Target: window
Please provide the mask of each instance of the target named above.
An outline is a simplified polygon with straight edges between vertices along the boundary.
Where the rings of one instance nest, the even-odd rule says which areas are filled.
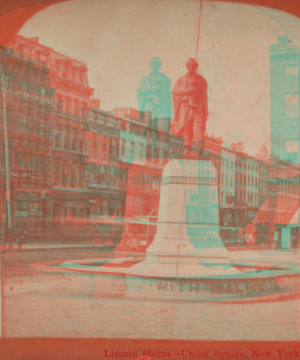
[[[74,114],[76,117],[80,117],[80,105],[78,100],[76,98],[74,101],[74,107],[73,111],[74,109]]]
[[[296,65],[287,65],[285,66],[284,67],[284,75],[297,75],[298,73],[298,66]]]
[[[56,128],[54,134],[54,147],[55,147],[59,148],[60,146],[60,134],[59,129]]]
[[[121,155],[124,156],[125,156],[126,146],[126,141],[125,140],[121,140]]]
[[[73,151],[78,151],[79,142],[78,135],[78,131],[76,130],[75,129],[74,134],[72,148]]]
[[[28,115],[29,117],[33,117],[34,115],[34,103],[30,101],[28,104]]]
[[[98,113],[97,117],[97,121],[101,122],[101,123],[105,124],[107,123],[107,119],[106,116],[100,113]]]
[[[93,153],[94,157],[97,157],[97,143],[94,139],[93,146]]]
[[[166,147],[164,150],[164,157],[165,159],[168,158],[168,150]]]
[[[82,118],[86,118],[87,116],[87,108],[86,110],[87,106],[87,102],[83,102],[82,105],[81,113],[82,117]]]
[[[91,185],[95,185],[96,183],[96,174],[94,170],[91,170],[90,175],[90,183]]]
[[[38,129],[36,129],[36,133],[35,144],[35,150],[38,151],[39,149],[39,148],[40,142],[39,144],[40,138],[40,130]]]
[[[50,110],[51,109],[47,106],[45,106],[44,109],[44,119],[45,121],[49,121],[50,119],[50,113],[51,115]]]
[[[152,147],[153,146],[149,145],[147,147],[147,158],[151,158],[152,156]]]
[[[143,143],[140,143],[140,157],[143,158],[144,147]]]
[[[22,81],[22,90],[27,91],[29,90],[29,87],[28,82]]]
[[[31,146],[31,141],[33,133],[33,130],[31,126],[29,126],[28,129],[28,139],[27,146],[29,150]]]
[[[79,185],[79,169],[77,164],[73,164],[72,167],[72,178],[71,176],[72,187],[73,187],[77,188]]]
[[[59,163],[55,161],[54,164],[53,178],[54,184],[55,186],[59,185]]]
[[[133,142],[131,142],[131,157],[134,158],[135,154],[135,143]]]
[[[68,163],[64,163],[63,168],[63,186],[67,187],[68,185],[69,187],[70,171],[70,165]]]
[[[87,154],[88,154],[88,139],[85,140],[85,144],[84,153]]]
[[[36,112],[36,116],[38,119],[42,119],[43,117],[44,110],[42,105],[40,103],[39,105],[38,103]]]
[[[26,164],[26,170],[29,171],[31,170],[31,159],[27,159]]]
[[[65,137],[65,148],[67,151],[70,147],[70,138],[68,134],[66,134]]]
[[[44,53],[40,53],[39,56],[39,61],[44,64],[45,63],[47,62],[47,57]]]
[[[111,141],[111,149],[110,149],[112,154],[115,154],[116,153],[117,143],[116,139],[114,138],[112,138]]]
[[[20,134],[25,134],[26,129],[26,125],[23,123],[21,123],[19,124],[20,128]]]
[[[297,118],[299,115],[299,98],[298,93],[289,93],[285,94],[285,117],[288,118]]]
[[[100,181],[101,183],[105,183],[106,179],[105,171],[105,167],[106,166],[102,165],[100,167],[100,175],[99,173]]]
[[[63,106],[63,102],[62,98],[58,98],[57,101],[57,110],[58,112],[62,112]]]
[[[116,178],[115,174],[116,176],[115,168],[113,167],[111,167],[111,175],[110,177],[111,183],[115,184],[116,182]]]
[[[299,151],[299,141],[297,140],[289,140],[285,141],[285,147],[286,149],[285,148],[286,153],[298,153]]]
[[[27,65],[25,65],[24,74],[24,78],[27,79],[29,78],[30,72],[30,67]]]
[[[77,80],[77,69],[74,67],[72,67],[72,80],[76,82]]]
[[[26,101],[21,99],[20,102],[20,114],[26,114]]]
[[[21,201],[23,202],[17,202],[17,217],[27,217],[28,215],[28,202]]]
[[[69,150],[70,148],[70,129],[68,128],[66,128],[64,132],[64,149]]]
[[[40,89],[40,95],[42,96],[46,96],[46,89],[42,87]]]
[[[159,158],[159,149],[156,145],[153,150],[154,151],[153,154],[154,154],[153,157],[157,159]]]
[[[80,73],[80,81],[83,85],[85,82],[85,70],[81,70]]]
[[[107,121],[109,126],[114,127],[116,127],[116,120],[112,117],[108,117]]]
[[[102,146],[102,159],[105,160],[107,156],[107,143],[106,138],[104,141],[103,139]]]
[[[69,79],[70,73],[70,65],[68,60],[67,60],[64,65],[64,69],[63,76],[65,79]]]
[[[98,205],[96,200],[90,200],[90,215],[91,217],[95,217],[99,216],[99,212]]]
[[[72,108],[71,103],[71,99],[67,97],[66,100],[66,112],[67,114],[71,114],[71,106]]]

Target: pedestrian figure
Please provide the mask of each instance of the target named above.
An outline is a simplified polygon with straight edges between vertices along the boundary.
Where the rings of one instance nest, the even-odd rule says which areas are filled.
[[[27,241],[27,231],[25,226],[23,225],[19,230],[16,237],[16,241],[18,249],[21,250],[22,245],[26,243]]]

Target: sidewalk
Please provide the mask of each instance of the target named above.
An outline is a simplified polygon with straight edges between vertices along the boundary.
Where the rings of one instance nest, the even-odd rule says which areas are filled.
[[[230,259],[240,261],[250,261],[254,260],[270,262],[277,262],[277,261],[282,263],[286,262],[291,263],[298,263],[300,266],[300,249],[295,250],[260,250],[236,251],[231,253]]]
[[[79,242],[73,243],[70,242],[66,243],[44,243],[40,242],[41,243],[22,244],[21,248],[16,245],[15,245],[8,247],[2,247],[2,251],[28,251],[33,250],[64,249],[74,249],[72,248],[81,249],[79,248],[86,249],[99,248],[103,249],[107,249],[112,248],[113,245],[109,244],[104,244],[100,242],[96,243],[86,242],[88,243],[77,243]]]
[[[277,262],[296,262],[300,264],[300,249],[295,250],[245,250],[230,252],[228,252],[228,259],[235,261],[263,261],[270,262],[268,261]],[[67,242],[69,243],[53,244],[42,243],[36,244],[27,244],[23,245],[20,250],[18,247],[11,247],[3,248],[4,252],[32,251],[45,250],[74,249],[97,249],[113,251],[115,246],[99,243],[95,243],[93,244],[89,243],[83,244],[85,243],[75,243]]]
[[[31,234],[28,237],[26,242],[21,244],[20,248],[16,241],[14,241],[10,245],[9,240],[6,241],[2,238],[2,250],[7,251],[38,250],[70,248],[109,248],[118,242],[118,239],[114,239],[114,241],[110,239],[100,238],[99,235],[81,234],[57,234],[53,235]],[[1,250],[1,244],[0,247]]]

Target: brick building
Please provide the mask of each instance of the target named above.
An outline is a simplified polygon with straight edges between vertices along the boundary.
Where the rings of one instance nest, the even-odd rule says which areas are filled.
[[[299,53],[300,49],[293,44],[286,36],[279,36],[277,44],[270,44],[270,80],[271,94],[270,98],[271,104],[271,154],[274,159],[277,158],[295,164],[299,164]]]
[[[33,231],[41,231],[37,228],[46,225],[40,221],[35,220],[47,217],[49,213],[48,197],[52,190],[51,167],[52,145],[52,127],[53,99],[54,91],[50,84],[49,70],[45,64],[35,59],[31,59],[12,50],[6,49],[1,49],[2,77],[1,85],[2,85],[1,119],[2,126],[6,119],[8,130],[8,142],[7,153],[5,149],[3,126],[1,130],[1,154],[2,161],[1,165],[2,175],[5,175],[5,155],[8,155],[8,161],[10,184],[9,200],[11,205],[11,211],[9,215],[15,222],[25,218],[30,219]],[[6,208],[6,203],[7,190],[3,181],[2,209]]]

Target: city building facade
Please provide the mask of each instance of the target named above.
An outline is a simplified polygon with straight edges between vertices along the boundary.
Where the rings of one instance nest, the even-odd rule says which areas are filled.
[[[243,143],[224,144],[222,139],[206,135],[201,146],[189,147],[184,145],[184,139],[158,129],[151,120],[151,114],[130,108],[116,108],[111,111],[100,110],[100,100],[93,98],[93,90],[89,85],[87,67],[85,63],[69,57],[39,43],[38,38],[27,39],[17,35],[9,49],[1,49],[2,81],[1,124],[6,117],[8,125],[8,152],[4,145],[5,141],[1,141],[1,213],[3,218],[8,217],[8,201],[11,206],[10,215],[13,225],[23,222],[27,223],[29,233],[38,235],[47,232],[53,234],[61,232],[83,234],[91,231],[98,238],[104,238],[110,243],[109,237],[113,234],[114,242],[120,240],[124,227],[124,219],[135,215],[153,220],[157,216],[161,178],[164,165],[169,158],[189,158],[210,160],[216,168],[218,183],[221,237],[232,242],[243,241],[247,225],[254,223],[259,226],[264,222],[258,218],[270,196],[270,172],[272,168],[266,149],[256,158],[244,153]],[[9,154],[10,199],[7,199],[7,184],[5,175],[6,153]],[[295,200],[291,195],[289,200],[283,200],[292,214],[295,210]],[[141,228],[143,246],[149,243],[145,237],[149,229]],[[285,163],[277,168],[277,172],[283,168],[287,171],[293,167]],[[274,52],[273,66],[281,65]],[[1,126],[1,140],[5,139],[4,126]],[[273,114],[275,125],[282,121]],[[143,186],[137,186],[142,178]],[[153,225],[150,232],[154,236]],[[130,233],[134,227],[128,227]]]
[[[271,129],[271,154],[274,159],[278,158],[293,164],[299,164],[299,49],[285,36],[278,36],[278,44],[270,44],[270,97],[271,107],[270,111]]]

